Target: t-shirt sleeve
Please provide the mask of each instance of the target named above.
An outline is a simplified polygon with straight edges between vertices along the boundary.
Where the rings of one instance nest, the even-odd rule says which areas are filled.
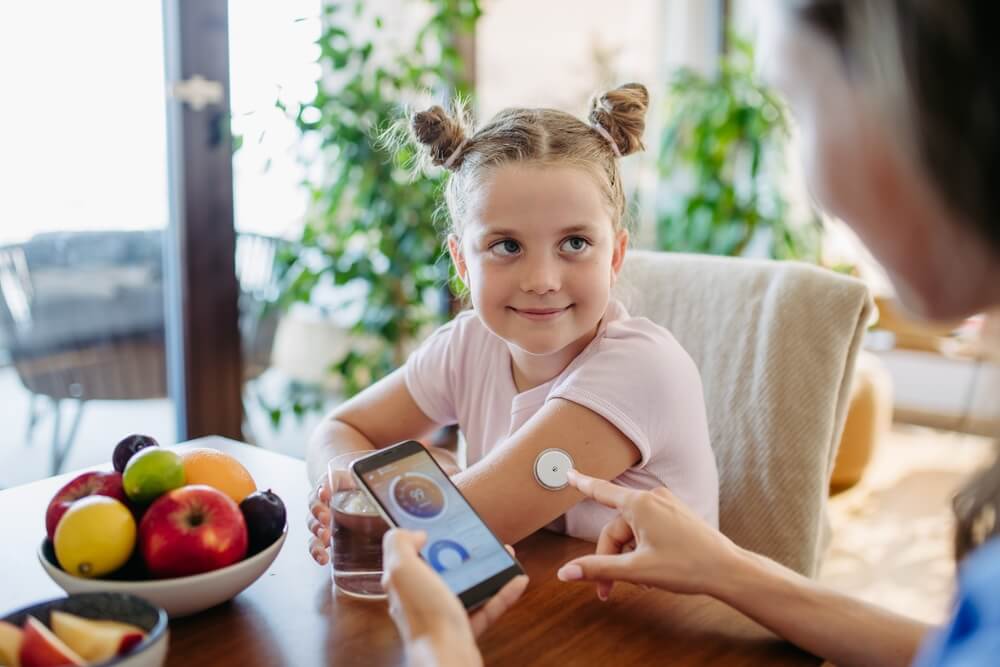
[[[461,328],[461,316],[439,328],[424,341],[408,358],[404,367],[404,376],[407,388],[417,405],[426,416],[437,424],[443,426],[457,423],[457,413],[454,392],[456,362],[455,358],[459,351],[458,340]]]
[[[687,433],[706,432],[704,402],[699,374],[692,360],[667,331],[646,320],[634,319],[627,323],[611,323],[596,350],[567,375],[549,394],[549,398],[560,398],[574,402],[600,415],[621,431],[639,449],[641,460],[636,467],[644,467],[658,451],[672,441],[682,441]]]

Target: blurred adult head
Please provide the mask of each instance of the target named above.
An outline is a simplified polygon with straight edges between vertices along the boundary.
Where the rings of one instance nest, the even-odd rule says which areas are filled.
[[[902,301],[916,314],[933,320],[964,316],[1000,304],[1000,190],[992,182],[1000,167],[1000,69],[995,67],[1000,44],[994,33],[995,4],[981,0],[779,0],[774,30],[765,40],[767,78],[785,94],[801,131],[802,150],[811,187],[818,200],[830,212],[848,223],[888,271]]]

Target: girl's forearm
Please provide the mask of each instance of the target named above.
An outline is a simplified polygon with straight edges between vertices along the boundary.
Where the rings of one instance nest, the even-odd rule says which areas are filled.
[[[327,417],[314,432],[310,440],[307,453],[307,469],[311,483],[318,484],[318,480],[327,472],[327,462],[337,454],[377,449],[378,445],[373,442],[358,429],[334,417]],[[460,471],[455,454],[436,447],[430,447],[429,452],[450,476]]]
[[[452,476],[461,471],[457,456],[450,451],[436,447],[428,447],[428,452],[442,468],[447,475]]]
[[[307,467],[310,483],[317,484],[323,475],[327,474],[327,464],[330,459],[340,454],[358,451],[377,449],[375,445],[359,430],[342,421],[332,417],[327,417],[316,429],[310,439],[307,454]]]
[[[930,629],[928,625],[836,592],[794,572],[762,556],[739,549],[727,576],[714,582],[707,592],[792,643],[841,667],[868,666],[903,667],[911,664],[921,643]]]

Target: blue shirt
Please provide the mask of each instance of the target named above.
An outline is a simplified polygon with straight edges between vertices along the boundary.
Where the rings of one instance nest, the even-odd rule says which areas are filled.
[[[989,665],[1000,665],[1000,538],[992,540],[967,557],[959,571],[959,591],[957,605],[949,624],[926,643],[915,662],[913,667],[977,667]]]

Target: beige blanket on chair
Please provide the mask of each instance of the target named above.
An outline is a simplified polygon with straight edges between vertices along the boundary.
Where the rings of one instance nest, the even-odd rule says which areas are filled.
[[[702,375],[712,441],[720,476],[720,529],[738,544],[768,556],[808,576],[816,574],[825,538],[827,489],[846,412],[854,363],[872,308],[867,288],[859,281],[805,264],[632,251],[615,292],[633,315],[644,316],[669,329],[697,363]]]

